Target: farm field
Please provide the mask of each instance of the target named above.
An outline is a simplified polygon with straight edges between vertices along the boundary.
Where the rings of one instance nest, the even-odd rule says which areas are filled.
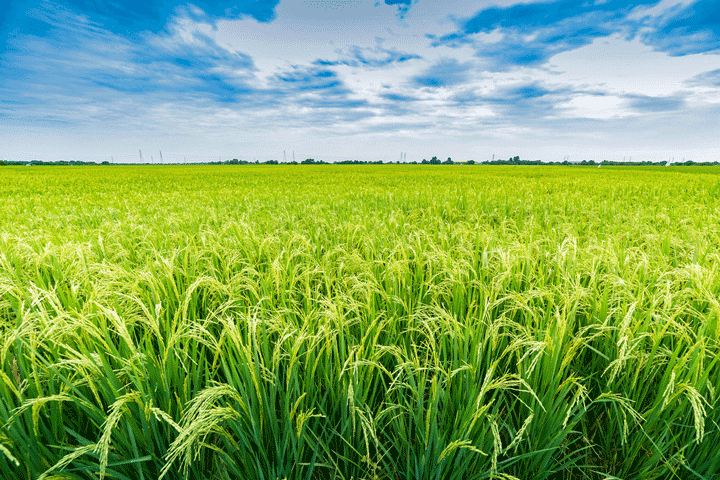
[[[628,168],[444,166],[378,166],[284,166],[0,167],[0,477],[16,479],[403,479],[720,479],[720,167]]]

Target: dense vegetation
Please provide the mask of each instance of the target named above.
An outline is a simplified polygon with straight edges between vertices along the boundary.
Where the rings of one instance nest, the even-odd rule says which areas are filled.
[[[581,479],[720,479],[720,328],[720,177],[715,167],[659,168],[280,166],[97,167],[3,168],[0,175],[0,470],[3,478],[85,479],[228,478],[267,479]]]

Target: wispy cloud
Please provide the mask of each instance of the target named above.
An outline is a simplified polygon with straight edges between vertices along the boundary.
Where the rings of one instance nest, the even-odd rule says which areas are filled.
[[[353,92],[345,85],[336,72],[328,68],[316,66],[293,66],[292,68],[277,74],[270,82],[270,89],[265,91],[261,90],[259,92],[280,101],[312,109],[343,109],[347,114],[347,110],[365,106],[369,103],[365,99],[353,97]],[[350,118],[357,118],[355,114],[351,114]]]
[[[634,95],[630,95],[625,97],[628,101],[630,108],[638,112],[661,112],[676,111],[682,109],[685,105],[685,99],[680,95],[664,97],[658,97]]]
[[[483,98],[484,102],[490,105],[497,111],[505,116],[529,118],[543,118],[555,116],[557,104],[567,100],[571,92],[567,89],[561,87],[549,88],[538,82],[531,82],[511,85],[500,87]]]
[[[392,6],[397,6],[398,10],[398,16],[402,18],[406,15],[413,3],[417,2],[417,0],[384,0],[384,4]]]
[[[17,37],[4,57],[6,68],[2,68],[3,77],[23,92],[23,97],[31,101],[66,104],[67,98],[80,96],[101,106],[110,98],[113,102],[118,94],[154,96],[165,94],[194,97],[207,97],[222,102],[235,102],[251,93],[254,67],[252,60],[248,55],[223,49],[201,32],[184,30],[181,23],[175,22],[159,33],[146,32],[130,37],[124,37],[108,31],[87,20],[64,9],[48,5],[38,17],[57,32],[51,36],[40,37],[28,34]]]
[[[720,87],[720,69],[710,71],[701,73],[696,75],[690,79],[688,79],[686,83],[691,86],[710,87]]]
[[[327,69],[315,67],[310,67],[294,66],[292,69],[281,73],[274,76],[280,85],[289,86],[296,91],[302,92],[320,90],[327,92],[339,94],[347,93],[347,90],[334,71]]]
[[[658,18],[649,21],[651,28],[641,36],[644,42],[671,55],[684,55],[714,51],[720,50],[720,6],[716,0],[699,0],[690,4],[679,4]]]
[[[162,29],[169,18],[174,15],[180,14],[204,21],[222,18],[237,18],[250,17],[260,22],[267,22],[275,19],[275,9],[280,0],[194,0],[190,2],[186,0],[135,0],[122,2],[82,0],[31,0],[24,2],[18,2],[17,10],[29,11],[56,8],[61,5],[71,10],[82,12],[89,19],[116,33],[146,31],[158,31]]]
[[[690,4],[678,4],[656,15],[642,14],[661,3],[657,0],[579,2],[572,0],[563,0],[555,2],[520,4],[505,7],[493,7],[482,9],[469,18],[458,20],[456,32],[440,36],[429,35],[435,46],[444,45],[454,47],[469,45],[473,47],[477,56],[485,60],[487,67],[498,70],[541,65],[554,55],[588,45],[595,39],[619,33],[629,39],[639,35],[643,42],[661,51],[674,55],[684,55],[718,50],[720,46],[720,25],[717,2],[713,0],[699,0]]]
[[[434,44],[454,46],[469,44],[474,47],[478,56],[487,60],[490,66],[499,69],[542,64],[553,55],[589,44],[593,39],[626,29],[625,17],[636,7],[657,4],[658,0],[648,0],[631,2],[615,0],[603,2],[579,2],[572,0],[564,0],[557,2],[521,4],[506,7],[493,7],[481,10],[471,17],[457,22],[457,31],[434,39]],[[494,39],[486,38],[492,34]]]
[[[345,51],[340,52],[340,59],[336,60],[316,60],[314,64],[325,66],[336,66],[341,65],[354,67],[373,68],[381,68],[422,58],[420,55],[399,51],[395,49],[387,49],[380,46],[373,48],[362,48],[358,46],[353,46]]]
[[[472,68],[471,63],[460,63],[457,59],[451,58],[445,58],[436,62],[419,75],[412,78],[412,83],[417,86],[434,88],[445,87],[450,87],[465,83],[469,77],[469,72]]]
[[[394,102],[400,102],[405,103],[416,102],[420,100],[419,98],[414,96],[396,93],[386,92],[388,93],[381,93],[378,95],[380,98]]]

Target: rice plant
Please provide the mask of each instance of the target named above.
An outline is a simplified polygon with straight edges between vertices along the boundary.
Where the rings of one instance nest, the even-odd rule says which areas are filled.
[[[0,188],[0,477],[12,479],[439,479],[719,479],[720,472],[720,177],[714,167],[665,168],[325,166],[168,166],[156,167],[3,167]]]

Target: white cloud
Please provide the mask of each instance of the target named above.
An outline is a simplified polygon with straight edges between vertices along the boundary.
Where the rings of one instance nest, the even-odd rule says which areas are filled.
[[[568,83],[602,90],[609,93],[659,96],[670,95],[685,88],[683,82],[702,72],[720,68],[720,56],[709,54],[698,54],[673,57],[661,52],[654,51],[651,47],[644,45],[637,39],[629,41],[617,36],[596,39],[591,45],[556,55],[551,58],[547,67],[549,71]]]
[[[573,97],[568,101],[559,104],[559,107],[565,110],[565,116],[573,118],[577,117],[581,118],[604,119],[615,118],[628,115],[632,113],[623,107],[624,100],[616,96],[606,95],[589,95],[581,94]]]

